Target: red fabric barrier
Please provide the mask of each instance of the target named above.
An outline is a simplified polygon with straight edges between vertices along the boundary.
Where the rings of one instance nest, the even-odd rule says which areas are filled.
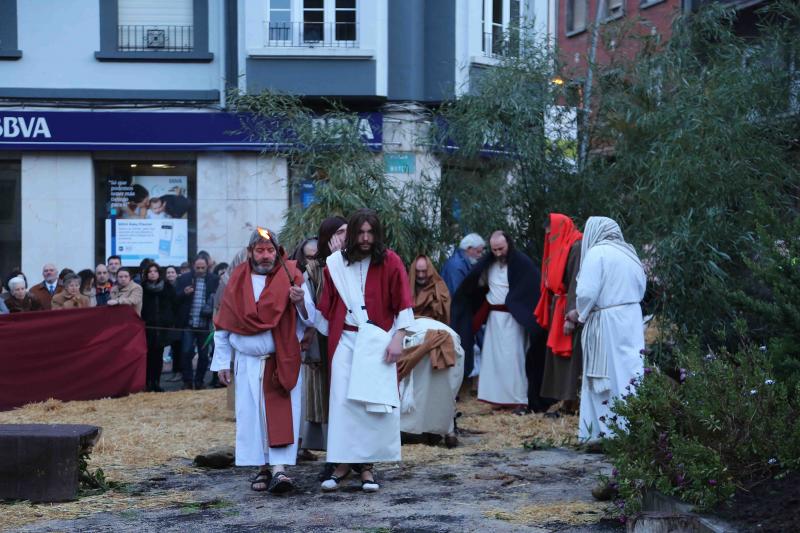
[[[0,410],[5,410],[32,402],[38,402],[53,398],[64,401],[97,399],[122,396],[145,389],[146,341],[144,323],[130,306],[119,306],[66,310],[42,311],[0,315]]]

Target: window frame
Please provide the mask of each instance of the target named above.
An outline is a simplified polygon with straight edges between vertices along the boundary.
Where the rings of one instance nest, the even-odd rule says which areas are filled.
[[[565,24],[564,29],[566,37],[571,37],[587,31],[588,25],[588,10],[589,12],[588,0],[565,0]],[[579,28],[574,28],[574,13],[575,9],[574,7],[577,2],[581,2],[585,5],[583,26]],[[570,29],[569,24],[571,14],[573,18],[573,28]]]
[[[606,13],[604,19],[605,22],[607,22],[619,19],[625,16],[626,10],[626,0],[617,0],[619,3],[619,11],[614,14],[611,13],[609,4],[614,0],[606,0]]]
[[[269,47],[291,47],[312,48],[318,46],[323,47],[327,44],[335,48],[337,43],[349,43],[347,48],[358,48],[360,44],[360,37],[359,24],[361,13],[361,0],[354,0],[355,8],[336,8],[336,0],[322,0],[322,8],[305,8],[305,0],[290,0],[290,28],[288,40],[282,40],[270,39],[270,30],[272,10],[272,0],[265,0],[266,25],[265,23],[266,37],[265,41]],[[336,38],[336,17],[337,11],[353,11],[355,15],[355,40],[346,39],[340,40]],[[312,12],[322,12],[322,21],[323,31],[321,40],[316,39],[312,40],[307,39],[305,35],[305,24],[321,24],[315,21],[306,22],[305,15],[307,11]]]
[[[0,0],[0,60],[17,60],[22,57],[22,53],[18,48],[18,29],[17,0]]]
[[[482,4],[481,23],[481,52],[486,57],[503,57],[502,51],[494,53],[495,37],[494,31],[496,27],[500,29],[501,41],[499,42],[504,43],[511,24],[511,0],[481,0]],[[494,20],[494,8],[496,2],[500,2],[501,16],[501,21],[498,25]],[[489,43],[492,48],[487,47],[487,36],[491,36]]]
[[[95,52],[95,58],[99,61],[128,61],[151,62],[213,62],[214,54],[209,51],[209,0],[193,0],[193,28],[194,42],[192,51],[119,51],[118,46],[118,33],[119,11],[118,0],[98,0],[99,4],[100,26],[100,50]]]

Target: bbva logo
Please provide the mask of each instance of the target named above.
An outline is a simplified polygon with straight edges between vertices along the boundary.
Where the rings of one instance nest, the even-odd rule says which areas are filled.
[[[40,137],[50,139],[52,136],[45,117],[40,117],[4,116],[0,122],[0,137],[5,138],[14,138],[21,137],[27,139],[34,139]]]

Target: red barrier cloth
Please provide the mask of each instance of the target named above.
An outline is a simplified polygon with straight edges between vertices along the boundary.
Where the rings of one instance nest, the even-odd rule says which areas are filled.
[[[131,306],[114,306],[77,309],[30,312],[0,315],[0,410],[6,410],[32,402],[38,402],[53,398],[64,401],[87,400],[122,396],[145,389],[146,349],[145,325]]]

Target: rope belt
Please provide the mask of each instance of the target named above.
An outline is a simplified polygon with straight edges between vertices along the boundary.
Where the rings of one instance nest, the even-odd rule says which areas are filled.
[[[617,304],[604,307],[594,307],[591,312],[601,311],[604,310],[631,305],[636,305],[640,304],[639,300],[634,302],[630,302]]]
[[[490,304],[489,307],[489,311],[496,311],[509,313],[510,312],[507,306],[503,304],[498,305]]]

